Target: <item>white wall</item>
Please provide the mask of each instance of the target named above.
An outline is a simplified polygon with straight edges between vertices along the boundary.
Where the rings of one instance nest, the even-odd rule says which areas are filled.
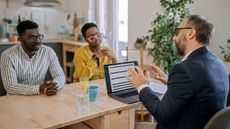
[[[222,55],[221,57],[220,53],[219,45],[222,45],[227,42],[227,39],[230,39],[230,13],[229,15],[230,9],[230,0],[196,0],[193,5],[190,6],[191,12],[191,13],[195,14],[199,14],[204,16],[210,20],[214,24],[215,28],[215,33],[213,38],[209,46],[210,49],[220,57],[222,58]]]
[[[45,35],[45,39],[56,39],[70,37],[68,36],[58,34],[58,29],[59,31],[60,26],[65,26],[69,32],[70,33],[72,33],[73,25],[73,19],[74,13],[77,13],[79,20],[79,28],[81,28],[82,24],[86,21],[88,20],[88,10],[89,0],[58,0],[62,3],[60,4],[62,5],[51,8],[33,7],[25,7],[24,4],[25,0],[9,0],[9,8],[6,7],[6,3],[5,0],[0,0],[0,25],[1,23],[3,18],[6,17],[13,20],[13,23],[15,27],[17,24],[18,15],[22,16],[21,17],[21,20],[31,20],[30,17],[31,13],[33,16],[32,20],[39,24],[40,33],[41,33]],[[67,15],[70,14],[71,16],[69,21],[67,21]],[[45,30],[45,25],[49,28]],[[46,19],[46,23],[45,24],[45,19]]]
[[[72,15],[75,11],[76,12],[79,18],[84,18],[84,21],[87,21],[88,19],[88,15],[89,11],[88,13],[89,7],[89,0],[61,0],[66,2],[66,10],[64,10],[68,13],[72,13]]]
[[[0,3],[0,20],[1,20],[5,17],[13,20],[13,23],[10,25],[16,27],[19,14],[21,18],[21,20],[31,20],[35,21],[39,25],[40,33],[44,34],[45,35],[45,39],[55,39],[58,37],[60,37],[57,33],[60,26],[65,24],[66,15],[64,11],[65,9],[65,3],[62,2],[62,3],[59,7],[55,8],[43,8],[29,7],[25,7],[24,4],[25,0],[9,0],[9,6],[7,9],[6,5],[5,0],[1,0]],[[45,24],[47,27],[47,29],[45,29]],[[31,19],[31,15],[32,15],[32,19]],[[46,23],[45,21],[46,18]]]
[[[146,34],[150,27],[151,27],[151,23],[155,17],[157,12],[161,10],[161,8],[159,0],[129,0],[128,3],[128,38],[129,48],[133,48],[133,43],[136,39],[136,38]]]
[[[218,46],[224,43],[226,43],[226,40],[230,38],[230,24],[229,26],[230,20],[230,13],[229,15],[230,9],[230,0],[195,0],[194,4],[190,6],[191,12],[193,14],[198,14],[203,15],[209,19],[214,23],[215,27],[215,34],[210,44],[210,49],[219,56],[221,57],[219,48]],[[129,44],[129,48],[133,48],[133,43],[137,37],[147,33],[148,29],[150,28],[150,24],[154,19],[156,16],[156,12],[158,12],[162,11],[159,0],[129,0],[128,18],[129,24],[128,32],[129,40],[128,38]],[[135,57],[139,54],[132,54],[131,56]]]
[[[128,3],[128,48],[130,49],[128,52],[128,60],[137,60],[139,63],[140,65],[140,52],[133,49],[134,48],[133,43],[135,42],[136,38],[146,34],[151,26],[151,23],[156,16],[156,13],[161,11],[162,10],[159,0],[129,0]],[[151,64],[153,59],[149,56],[147,51],[146,51],[143,53],[144,57],[144,64]],[[148,43],[147,47],[152,45]]]

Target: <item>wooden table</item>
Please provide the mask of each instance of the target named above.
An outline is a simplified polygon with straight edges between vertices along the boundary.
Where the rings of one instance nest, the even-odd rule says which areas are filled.
[[[68,84],[64,86],[64,88],[58,91],[57,95],[53,96],[38,95],[34,96],[22,96],[12,95],[0,97],[0,129],[40,129],[44,128],[47,129],[51,129],[63,127],[84,121],[92,127],[96,129],[134,129],[135,117],[135,108],[141,104],[139,103],[128,105],[115,100],[109,97],[106,92],[106,89],[104,80],[98,80],[96,81],[91,81],[89,85],[95,85],[95,84],[100,86],[100,94],[97,102],[92,103],[90,102],[89,106],[89,110],[82,112],[78,111],[76,101],[76,88],[78,85],[78,83]]]

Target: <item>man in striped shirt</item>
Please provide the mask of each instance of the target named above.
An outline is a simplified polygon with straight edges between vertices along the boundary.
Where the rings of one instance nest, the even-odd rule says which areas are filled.
[[[57,57],[54,51],[50,48],[41,44],[41,40],[45,37],[39,33],[38,29],[38,25],[34,22],[28,20],[22,22],[17,25],[17,30],[21,44],[14,45],[14,46],[4,51],[1,56],[1,66],[0,66],[3,84],[8,94],[28,95],[43,94],[50,96],[56,94],[57,90],[63,86],[65,82],[65,77],[62,69],[60,65]],[[53,80],[44,81],[46,75],[48,70],[51,74]]]

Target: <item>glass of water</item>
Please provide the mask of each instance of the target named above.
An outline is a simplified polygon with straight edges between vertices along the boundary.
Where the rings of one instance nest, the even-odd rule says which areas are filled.
[[[77,89],[77,106],[79,111],[87,111],[88,110],[89,102],[89,97],[87,88],[85,88],[78,86]]]

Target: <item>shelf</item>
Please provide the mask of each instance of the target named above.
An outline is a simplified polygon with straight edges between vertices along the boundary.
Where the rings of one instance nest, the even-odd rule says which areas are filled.
[[[73,42],[75,41],[65,40],[64,40],[60,42],[64,43],[63,44],[63,66],[64,72],[66,76],[66,82],[68,83],[72,83],[73,79],[74,67],[74,63],[72,62],[74,57],[74,54],[75,50],[79,48],[80,46],[87,45],[87,43]]]
[[[143,49],[144,48],[140,49],[134,49],[136,48],[132,49],[128,49],[128,48],[126,49],[127,53],[127,61],[136,60],[137,60],[139,65],[142,69],[146,69],[146,67],[148,68],[150,64],[152,64],[153,59],[151,55],[150,57],[148,53],[149,52],[149,48]]]
[[[74,48],[70,49],[66,49],[67,52],[73,52],[74,54],[75,50]]]

